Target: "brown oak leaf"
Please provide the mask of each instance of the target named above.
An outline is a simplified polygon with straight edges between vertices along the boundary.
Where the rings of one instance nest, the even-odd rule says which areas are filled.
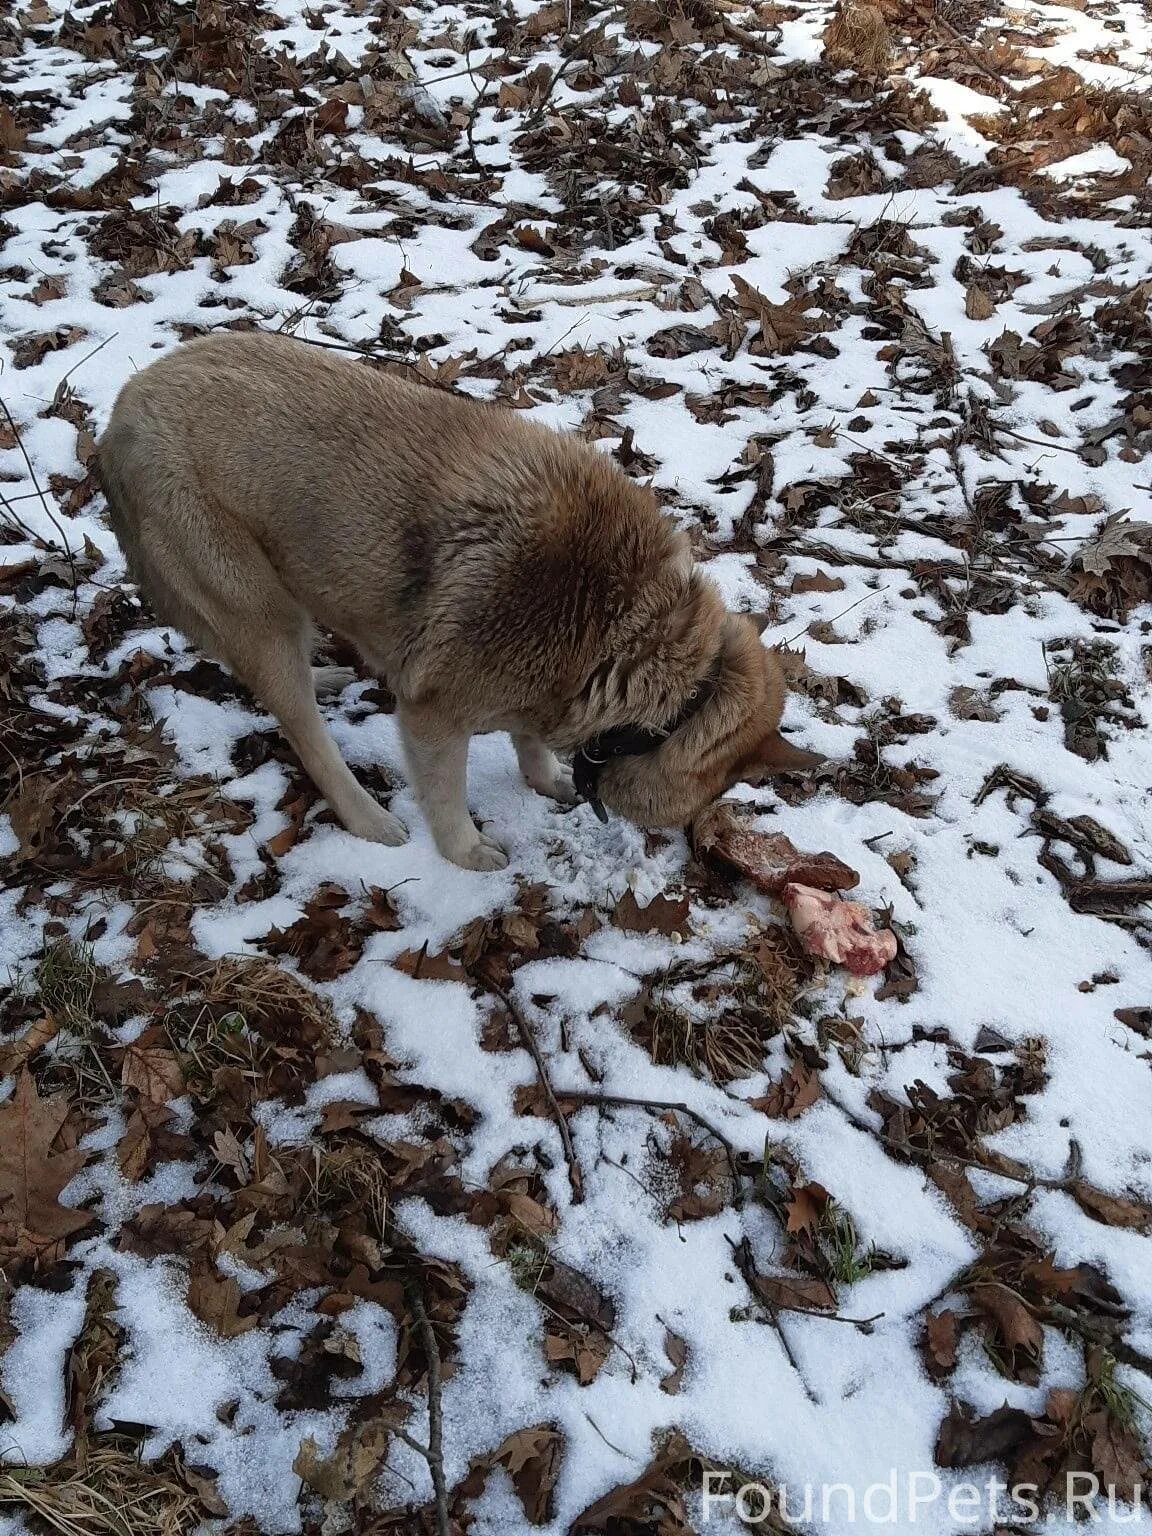
[[[70,1105],[65,1094],[41,1099],[27,1067],[21,1071],[13,1097],[0,1108],[0,1265],[31,1260],[40,1268],[55,1262],[62,1254],[66,1241],[93,1221],[91,1212],[60,1205],[58,1197],[89,1159],[89,1153],[81,1148],[54,1148],[69,1116]]]
[[[259,1319],[255,1316],[240,1316],[239,1309],[241,1295],[237,1281],[233,1277],[222,1278],[206,1267],[199,1267],[191,1274],[187,1296],[188,1306],[195,1316],[225,1338],[236,1337],[257,1326]]]

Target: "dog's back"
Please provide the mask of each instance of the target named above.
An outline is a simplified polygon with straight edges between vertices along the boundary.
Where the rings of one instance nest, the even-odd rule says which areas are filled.
[[[683,544],[648,492],[631,484],[600,453],[503,410],[396,379],[288,339],[254,334],[210,338],[181,348],[130,381],[121,394],[99,451],[112,522],[133,572],[159,613],[209,647],[220,650],[227,606],[245,627],[284,592],[324,626],[348,637],[391,677],[409,666],[436,673],[436,651],[457,648],[465,632],[478,674],[463,680],[474,700],[497,683],[519,705],[540,669],[565,683],[579,678],[617,626],[642,627],[654,619],[650,601],[664,602],[660,573],[684,568]]]

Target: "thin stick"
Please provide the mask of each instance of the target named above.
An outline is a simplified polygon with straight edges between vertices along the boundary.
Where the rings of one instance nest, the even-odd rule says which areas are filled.
[[[584,1195],[582,1172],[575,1152],[566,1118],[553,1088],[545,1061],[533,1033],[508,994],[493,982],[486,980],[482,983],[500,1000],[515,1024],[522,1043],[533,1057],[540,1082],[556,1122],[568,1166],[573,1204],[583,1203]]]
[[[520,132],[529,131],[543,119],[547,107],[555,90],[566,74],[569,66],[582,57],[584,45],[603,32],[606,27],[625,7],[617,3],[601,14],[588,27],[578,34],[571,35],[569,22],[569,34],[561,49],[561,61],[554,71],[540,101],[523,122]]]
[[[777,50],[765,40],[757,37],[724,16],[721,20],[721,27],[726,38],[732,43],[749,51],[771,58]],[[776,42],[781,34],[777,33]]]
[[[378,357],[386,361],[404,363],[404,359],[396,355],[378,351],[368,342],[361,344],[322,339],[258,327],[264,334],[277,335],[289,335],[291,339],[301,344],[346,352],[361,357]]]
[[[995,430],[1022,442],[1052,451],[1061,451],[1079,457],[1079,450],[1067,444],[1050,439],[1037,439],[1018,432],[997,422]]]
[[[830,624],[834,623],[840,618],[845,616],[866,601],[888,590],[887,585],[871,591],[825,622]],[[811,622],[795,635],[781,643],[788,647],[805,636],[813,625],[820,620],[814,618]]]
[[[636,1462],[637,1458],[623,1451],[608,1439],[589,1414],[585,1410],[584,1417],[606,1446],[611,1449],[618,1455],[625,1459]]]
[[[13,498],[9,498],[0,491],[0,506],[13,528],[27,536],[31,543],[43,545],[44,541],[25,523],[13,509],[13,503],[18,500],[37,499],[34,492],[24,496]]]
[[[69,565],[72,577],[72,588],[74,595],[78,585],[78,581],[73,552],[62,527],[51,507],[37,476],[20,431],[5,400],[0,396],[0,405],[16,439],[17,444],[26,465],[33,485],[40,499],[49,520],[59,535],[62,548]]]
[[[818,1398],[806,1380],[785,1333],[779,1315],[779,1309],[761,1302],[772,1326],[775,1330],[785,1356],[809,1400],[814,1403],[818,1403]],[[747,1236],[737,1243],[730,1237],[726,1235],[735,1263],[752,1295],[757,1297],[754,1282],[755,1272]]]
[[[943,18],[938,16],[935,19],[936,24],[945,30],[951,38],[962,50],[981,72],[1001,86],[1013,97],[1019,97],[1019,90],[981,58],[956,28]]]
[[[561,295],[546,294],[530,299],[513,299],[512,306],[522,311],[530,310],[544,304],[554,304],[560,306],[586,306],[654,298],[660,290],[656,284],[648,284],[639,288],[623,289],[601,294],[585,295]]]
[[[582,1103],[613,1107],[632,1107],[653,1111],[667,1110],[681,1113],[691,1119],[716,1140],[724,1148],[734,1186],[735,1196],[734,1204],[740,1205],[743,1185],[735,1148],[729,1138],[700,1113],[682,1101],[659,1101],[582,1089],[560,1089],[560,1098],[575,1100]]]
[[[475,75],[472,68],[469,48],[466,58],[466,67],[470,81],[477,93],[474,98],[470,108],[466,124],[466,135],[468,154],[479,177],[485,176],[485,168],[479,160],[477,155],[474,137],[477,119],[480,111],[489,98],[489,94],[493,81],[486,77],[482,88],[477,88]]]
[[[61,399],[63,390],[67,380],[120,334],[114,332],[109,335],[64,373],[57,385],[54,396],[54,404]]]
[[[451,1536],[446,1483],[444,1472],[442,1438],[442,1374],[440,1353],[418,1283],[414,1281],[409,1288],[409,1299],[417,1317],[428,1366],[428,1405],[429,1437],[427,1449],[405,1436],[401,1436],[424,1455],[429,1467],[435,1496],[437,1523],[437,1536]]]
[[[857,1114],[824,1085],[824,1095],[857,1130],[877,1141],[887,1150],[898,1153],[912,1163],[929,1165],[934,1162],[949,1163],[987,1173],[1020,1185],[1030,1192],[1037,1188],[1068,1192],[1070,1179],[1068,1174],[1055,1178],[1037,1174],[1025,1167],[1019,1172],[944,1149],[922,1149],[890,1137],[883,1130],[878,1130]]]

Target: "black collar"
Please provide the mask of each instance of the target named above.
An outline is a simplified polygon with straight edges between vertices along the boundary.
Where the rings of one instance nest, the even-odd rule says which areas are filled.
[[[647,755],[655,751],[696,714],[715,691],[719,667],[719,659],[693,689],[681,711],[660,729],[631,724],[613,728],[597,735],[579,747],[573,757],[574,785],[580,798],[590,804],[601,822],[608,822],[608,814],[598,794],[600,774],[608,762],[623,757]]]

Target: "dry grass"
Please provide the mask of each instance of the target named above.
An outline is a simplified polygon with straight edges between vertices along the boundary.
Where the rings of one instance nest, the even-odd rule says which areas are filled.
[[[886,73],[891,59],[891,44],[888,27],[883,13],[878,6],[849,0],[841,1],[823,36],[825,57],[834,68],[850,68],[864,76],[880,76]]]
[[[77,1104],[91,1106],[107,1104],[118,1095],[102,1054],[109,1035],[95,1015],[93,1005],[97,987],[111,974],[94,960],[93,946],[64,937],[47,942],[26,986],[45,1018],[55,1026],[50,1050],[41,1051],[32,1066],[42,1093],[66,1092]]]
[[[766,1045],[791,1021],[803,980],[789,948],[787,936],[778,939],[771,930],[764,932],[753,948],[722,963],[728,972],[706,988],[711,995],[700,999],[696,1010],[679,1006],[669,997],[669,984],[675,976],[654,992],[645,1023],[646,1042],[653,1062],[663,1065],[683,1065],[699,1075],[722,1084],[762,1070]],[[708,1010],[702,1016],[699,1002]]]
[[[106,883],[115,879],[132,881],[134,894],[168,895],[177,899],[188,890],[180,880],[173,882],[164,867],[173,845],[181,846],[180,860],[191,863],[187,848],[209,837],[241,832],[252,820],[246,808],[221,796],[217,780],[203,776],[180,778],[167,762],[155,759],[130,766],[126,762],[110,769],[110,775],[87,786],[74,801],[59,808],[68,820],[82,810],[84,834],[90,839],[89,867],[75,870],[76,877]],[[219,871],[194,862],[200,879],[223,891],[229,883]]]
[[[49,1468],[13,1468],[0,1477],[0,1509],[23,1513],[35,1527],[64,1536],[192,1536],[202,1525],[203,1512],[198,1499],[166,1471],[140,1462],[136,1457],[118,1446],[103,1445],[89,1449],[86,1471],[81,1475],[70,1458]]]
[[[316,1149],[312,1170],[312,1193],[316,1210],[321,1214],[350,1205],[362,1213],[370,1236],[379,1244],[386,1241],[389,1208],[389,1176],[377,1151],[366,1143],[352,1142],[335,1148]]]
[[[760,1031],[738,1011],[725,1006],[715,1015],[702,1019],[671,1007],[661,1007],[652,1017],[649,1049],[653,1061],[662,1065],[683,1065],[699,1075],[717,1082],[726,1082],[754,1074],[763,1064],[764,1042]]]
[[[267,960],[231,955],[219,960],[202,984],[205,1005],[217,1015],[238,1014],[251,1029],[268,1038],[286,1043],[305,1043],[318,1047],[330,1044],[335,1036],[335,1017],[327,1000],[307,987],[297,976]]]
[[[259,1080],[272,1064],[278,1045],[313,1051],[324,1050],[335,1039],[336,1023],[330,1004],[292,974],[261,958],[231,956],[220,959],[200,981],[200,996],[166,1014],[163,1024],[175,1050],[181,1055],[192,1092],[210,1095],[215,1073],[222,1068],[235,1068],[247,1079]]]
[[[96,963],[92,946],[66,937],[47,942],[33,973],[32,984],[44,1012],[56,1017],[62,1028],[85,1035],[93,1025],[92,1003],[96,987],[109,973]]]

